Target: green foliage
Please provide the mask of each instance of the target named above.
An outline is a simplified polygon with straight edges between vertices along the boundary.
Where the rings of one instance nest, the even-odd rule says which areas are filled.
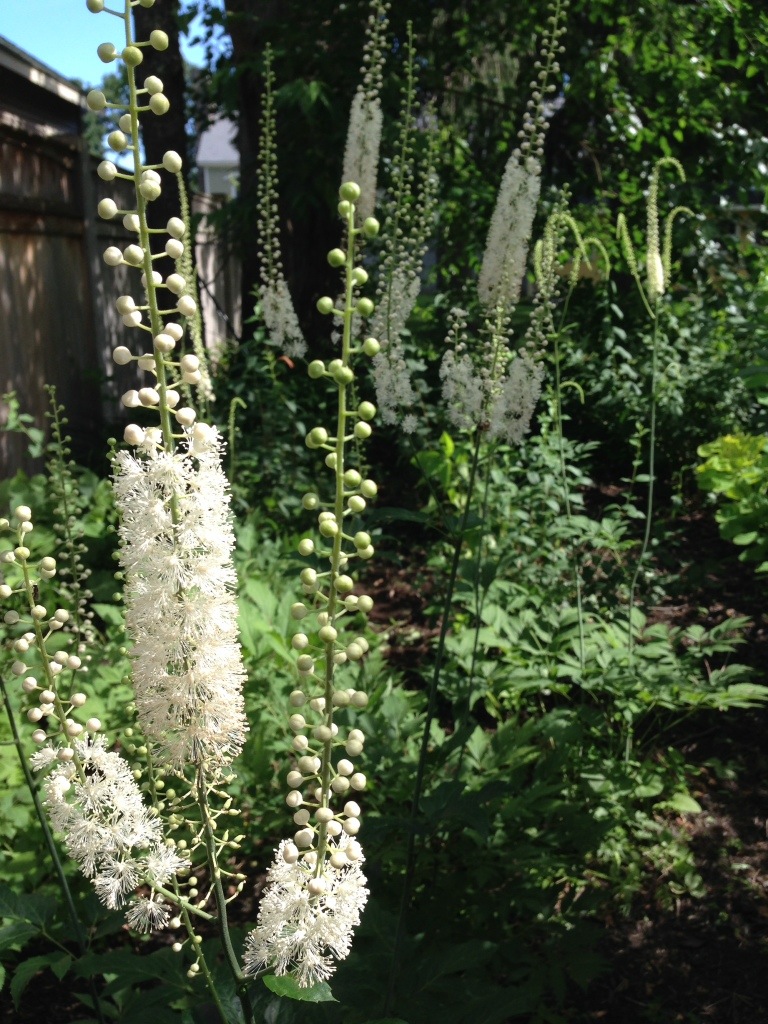
[[[730,434],[698,447],[698,453],[705,461],[696,468],[699,487],[721,498],[716,517],[721,535],[743,549],[739,556],[741,560],[759,563],[755,570],[759,572],[768,571],[768,440],[765,435]]]

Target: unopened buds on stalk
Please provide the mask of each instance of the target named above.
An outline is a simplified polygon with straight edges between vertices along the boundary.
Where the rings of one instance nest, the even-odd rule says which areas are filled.
[[[121,215],[124,226],[137,240],[122,249],[111,245],[103,255],[109,266],[127,266],[141,271],[142,301],[128,294],[117,297],[116,305],[125,325],[150,334],[152,350],[135,354],[123,344],[112,353],[118,366],[136,362],[150,381],[122,395],[122,406],[156,418],[149,426],[129,422],[123,438],[137,453],[122,451],[115,456],[115,495],[120,518],[120,561],[125,574],[126,627],[132,638],[137,715],[145,736],[153,743],[155,762],[180,771],[192,764],[212,777],[225,770],[243,746],[246,730],[241,684],[245,675],[237,638],[237,613],[232,553],[234,542],[226,479],[221,468],[221,443],[215,428],[197,420],[197,411],[181,402],[181,386],[199,384],[202,378],[198,355],[176,354],[185,334],[184,320],[194,316],[197,307],[188,281],[176,265],[185,253],[185,221],[171,216],[163,232],[149,229],[146,209],[161,193],[164,174],[176,175],[183,165],[179,154],[167,150],[159,164],[144,164],[140,151],[139,118],[164,114],[169,107],[160,78],[151,75],[138,82],[144,48],[166,49],[167,35],[155,30],[146,42],[132,39],[131,0],[125,0],[125,46],[120,52],[110,43],[99,48],[103,60],[123,60],[129,87],[128,104],[109,104],[98,90],[88,95],[90,109],[114,109],[119,117],[109,145],[132,156],[133,173],[124,172],[105,160],[97,172],[105,181],[121,178],[133,182],[135,199],[130,208],[120,209],[111,197],[99,202],[99,215],[108,220]],[[105,8],[100,1],[88,5],[96,14]],[[155,0],[140,0],[143,7],[152,6]]]
[[[304,598],[292,606],[292,617],[303,626],[293,637],[299,684],[290,695],[290,725],[294,763],[286,778],[289,791],[286,798],[296,829],[291,839],[280,844],[260,908],[258,927],[248,936],[245,963],[247,974],[271,967],[279,974],[294,970],[300,985],[306,986],[329,977],[335,961],[346,956],[368,892],[360,866],[364,856],[357,838],[362,810],[354,797],[366,788],[367,780],[354,761],[363,753],[365,735],[357,725],[350,729],[342,723],[345,713],[365,710],[369,700],[366,692],[338,681],[337,674],[365,657],[369,644],[359,632],[359,617],[369,614],[374,604],[369,595],[355,593],[354,567],[357,560],[369,560],[374,552],[370,535],[355,522],[377,491],[375,482],[347,463],[347,443],[368,439],[376,409],[370,401],[352,402],[353,356],[362,354],[372,359],[380,349],[377,340],[368,336],[353,344],[353,318],[370,318],[374,303],[358,293],[369,277],[355,262],[356,243],[360,236],[373,237],[379,225],[371,216],[356,228],[355,213],[361,190],[355,183],[345,183],[340,190],[339,213],[347,228],[346,250],[334,249],[327,255],[331,266],[344,270],[344,307],[340,310],[329,296],[318,300],[319,312],[339,318],[343,324],[341,354],[327,364],[317,359],[308,364],[309,377],[329,380],[337,391],[336,427],[314,426],[305,437],[308,448],[326,453],[324,461],[332,476],[331,495],[326,499],[313,490],[302,497],[303,508],[317,514],[319,541],[307,536],[299,542],[299,554],[312,560],[299,574]],[[357,628],[345,631],[345,619],[353,617]]]
[[[39,748],[30,761],[35,770],[48,770],[43,784],[44,802],[54,828],[63,835],[68,853],[77,861],[103,903],[113,909],[124,905],[139,884],[164,885],[186,863],[164,844],[159,817],[146,807],[129,764],[117,753],[108,751],[100,734],[101,721],[87,712],[87,652],[69,631],[69,611],[58,607],[51,613],[39,602],[56,570],[56,561],[50,554],[33,560],[26,540],[33,529],[32,511],[22,504],[14,509],[12,517],[0,519],[0,602],[6,606],[2,621],[17,633],[12,645],[14,659],[11,669],[26,698],[26,717],[33,727],[32,738]],[[153,891],[150,898],[141,897],[130,902],[128,922],[141,930],[164,925],[169,916],[163,900]],[[11,547],[2,545],[6,533],[16,534]]]

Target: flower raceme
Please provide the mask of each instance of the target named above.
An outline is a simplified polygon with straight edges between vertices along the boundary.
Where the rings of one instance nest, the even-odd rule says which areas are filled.
[[[339,684],[336,673],[364,658],[369,646],[365,636],[344,637],[344,617],[367,615],[374,605],[369,595],[353,593],[355,582],[349,571],[355,559],[368,560],[374,552],[370,534],[351,525],[376,494],[377,485],[348,463],[347,442],[367,440],[376,411],[371,402],[350,403],[355,376],[351,358],[359,353],[373,359],[379,352],[379,343],[371,336],[356,344],[352,338],[353,317],[368,318],[375,312],[372,301],[355,293],[367,282],[367,272],[354,264],[358,239],[375,236],[379,224],[369,217],[357,228],[354,221],[361,188],[348,182],[340,188],[339,212],[347,228],[347,249],[330,250],[329,264],[344,271],[344,309],[337,309],[329,296],[318,300],[319,312],[342,319],[341,355],[327,364],[314,359],[308,368],[311,379],[327,379],[337,390],[336,434],[319,425],[309,430],[305,440],[310,449],[325,452],[325,464],[333,476],[332,495],[327,501],[314,491],[303,495],[303,508],[316,513],[320,540],[304,537],[297,548],[301,556],[315,561],[300,572],[303,600],[292,605],[292,618],[301,625],[292,638],[299,683],[289,697],[294,764],[288,774],[286,804],[293,813],[294,836],[280,844],[270,871],[255,930],[247,938],[244,970],[251,975],[269,968],[280,974],[294,972],[300,985],[307,986],[329,978],[337,961],[348,954],[353,930],[367,898],[358,833],[361,809],[353,797],[366,788],[366,776],[355,768],[354,760],[362,754],[365,737],[359,726],[343,731],[336,719],[341,711],[361,712],[368,704],[366,692]]]
[[[126,626],[135,643],[132,652],[137,715],[145,736],[155,744],[157,760],[180,771],[187,764],[205,763],[210,767],[225,768],[241,750],[246,732],[242,690],[245,675],[237,639],[237,607],[234,595],[235,573],[231,558],[234,542],[226,480],[221,465],[221,445],[216,431],[199,423],[193,430],[190,447],[169,453],[151,444],[137,455],[123,450],[115,457],[114,491],[120,518],[120,559],[125,575]]]
[[[1,552],[0,600],[21,602],[22,612],[13,608],[4,613],[5,626],[22,630],[12,644],[15,657],[11,672],[19,679],[28,703],[25,716],[35,727],[31,737],[39,748],[30,760],[34,770],[47,772],[43,785],[44,803],[54,829],[61,833],[67,850],[93,884],[98,897],[110,909],[122,907],[140,884],[165,885],[187,862],[165,843],[161,820],[152,808],[147,807],[132,769],[122,755],[107,749],[98,718],[85,716],[86,693],[79,689],[89,656],[85,646],[70,629],[72,619],[66,609],[57,608],[51,616],[38,599],[57,572],[55,559],[49,555],[33,562],[25,541],[33,529],[32,511],[26,506],[18,506],[10,519],[0,519],[0,533],[16,531],[16,547]],[[158,922],[168,918],[163,902],[153,893],[151,899],[130,902],[129,914],[139,920],[149,902]],[[76,643],[77,654],[68,651]]]
[[[181,772],[186,765],[203,765],[214,774],[224,769],[241,750],[247,729],[243,708],[242,685],[245,675],[237,639],[232,553],[234,542],[227,486],[221,464],[221,444],[215,429],[197,421],[195,409],[180,403],[180,387],[201,384],[200,358],[191,354],[174,357],[185,336],[184,320],[194,316],[197,307],[189,283],[176,267],[185,253],[186,224],[179,217],[170,218],[162,248],[152,252],[146,206],[160,195],[163,172],[176,175],[182,166],[177,153],[166,151],[160,165],[144,165],[139,150],[139,114],[161,115],[167,109],[162,80],[150,75],[139,87],[136,73],[143,44],[132,40],[129,4],[125,9],[125,48],[118,54],[115,46],[103,55],[125,62],[131,97],[109,144],[133,157],[133,174],[125,174],[106,161],[98,170],[102,179],[131,178],[135,187],[135,209],[119,210],[111,198],[100,201],[99,214],[109,220],[121,213],[125,228],[136,233],[137,241],[122,250],[112,246],[103,254],[108,265],[141,267],[146,300],[139,304],[129,295],[119,296],[116,304],[126,326],[142,329],[152,336],[152,351],[136,355],[126,346],[118,346],[112,356],[120,366],[135,362],[151,379],[147,385],[124,393],[122,403],[128,409],[141,408],[158,417],[157,426],[127,425],[123,436],[134,452],[120,452],[114,459],[114,490],[120,519],[120,561],[125,574],[126,626],[132,639],[137,717],[158,762]],[[103,94],[96,92],[87,97],[92,110],[103,106]],[[148,44],[162,49],[163,39],[152,33]],[[170,292],[172,306],[163,309],[160,296]],[[175,264],[165,276],[154,267]]]

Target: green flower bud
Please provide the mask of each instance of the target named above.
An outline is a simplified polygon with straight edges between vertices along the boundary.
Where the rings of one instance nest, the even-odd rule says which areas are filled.
[[[377,219],[373,217],[369,217],[364,220],[362,227],[363,233],[367,238],[373,238],[377,236],[380,229],[380,225]]]
[[[352,272],[352,280],[357,285],[364,285],[368,280],[369,276],[363,267],[357,267]]]
[[[319,498],[317,494],[313,492],[306,492],[302,498],[302,507],[306,510],[315,510],[319,505]]]
[[[99,90],[90,90],[86,97],[86,103],[90,111],[99,112],[105,109],[107,103],[106,98],[103,92]]]
[[[338,524],[333,520],[325,520],[319,525],[319,529],[322,536],[329,539],[334,537],[338,534],[339,530]]]
[[[345,200],[343,200],[338,204],[337,209],[340,216],[344,219],[348,218],[353,208],[351,204]]]
[[[156,199],[160,196],[162,190],[159,184],[151,180],[144,180],[139,186],[139,190],[141,194],[148,202]]]
[[[164,94],[158,93],[159,94],[152,95],[149,102],[149,107],[153,113],[159,116],[165,114],[170,109],[170,104],[167,98]]]
[[[358,300],[355,309],[362,317],[368,317],[374,312],[374,303],[368,298],[362,298]]]
[[[308,367],[308,374],[311,379],[318,379],[324,375],[325,371],[325,363],[321,360],[313,360]]]
[[[306,443],[308,447],[314,449],[328,442],[328,434],[324,427],[314,427],[308,434],[306,438]]]
[[[365,401],[360,403],[357,411],[360,418],[365,421],[370,421],[376,416],[376,408],[371,402]]]
[[[181,156],[175,151],[169,150],[164,153],[162,160],[162,162],[164,169],[171,173],[176,174],[181,171],[183,164]]]
[[[354,374],[350,367],[341,365],[333,373],[333,379],[340,385],[350,385],[354,379]]]
[[[366,440],[371,436],[372,430],[368,423],[361,421],[359,421],[355,424],[353,432],[355,437],[360,440]]]
[[[366,479],[361,482],[360,488],[361,494],[365,497],[370,499],[377,495],[377,485],[372,479]]]
[[[108,220],[113,218],[117,215],[118,209],[116,203],[111,198],[107,198],[100,201],[97,208],[99,216],[103,219]]]
[[[304,538],[299,542],[298,549],[299,554],[305,557],[311,555],[314,551],[314,541],[310,538]]]
[[[125,64],[131,67],[135,67],[141,64],[143,60],[143,53],[137,46],[129,45],[122,50],[121,57]]]
[[[346,487],[357,487],[361,482],[361,475],[356,469],[349,469],[344,472],[343,480]]]
[[[317,302],[316,307],[321,314],[326,315],[331,314],[334,309],[334,301],[328,296],[322,296]]]
[[[346,254],[339,248],[335,248],[328,253],[327,259],[330,266],[336,268],[343,266],[346,262]]]
[[[100,60],[104,63],[109,63],[115,60],[118,55],[115,47],[113,43],[101,43],[97,49],[97,54]]]
[[[163,51],[169,48],[169,37],[163,30],[156,29],[151,32],[149,41],[152,48],[158,51]]]
[[[378,340],[372,337],[369,337],[364,340],[362,347],[363,353],[370,357],[373,357],[379,353],[380,349],[380,344]]]
[[[99,13],[103,11],[105,4],[105,0],[86,0],[86,5],[88,10],[92,13]]]
[[[108,136],[107,141],[109,148],[116,152],[120,152],[126,149],[128,145],[128,141],[124,133],[119,130],[111,132]]]
[[[338,593],[348,593],[353,589],[354,585],[352,578],[347,575],[339,575],[334,582],[334,587]]]
[[[342,184],[339,190],[340,199],[345,200],[351,203],[355,203],[359,200],[361,192],[360,188],[355,182],[347,182]]]

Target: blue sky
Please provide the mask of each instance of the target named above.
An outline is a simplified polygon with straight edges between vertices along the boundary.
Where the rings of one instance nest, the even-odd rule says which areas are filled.
[[[0,0],[0,35],[66,77],[80,78],[89,85],[98,84],[110,67],[101,63],[96,54],[96,47],[103,42],[121,43],[122,24],[118,19],[105,12],[95,15],[86,10],[85,0]],[[201,48],[190,50],[182,44],[183,55],[192,63],[203,64]]]

